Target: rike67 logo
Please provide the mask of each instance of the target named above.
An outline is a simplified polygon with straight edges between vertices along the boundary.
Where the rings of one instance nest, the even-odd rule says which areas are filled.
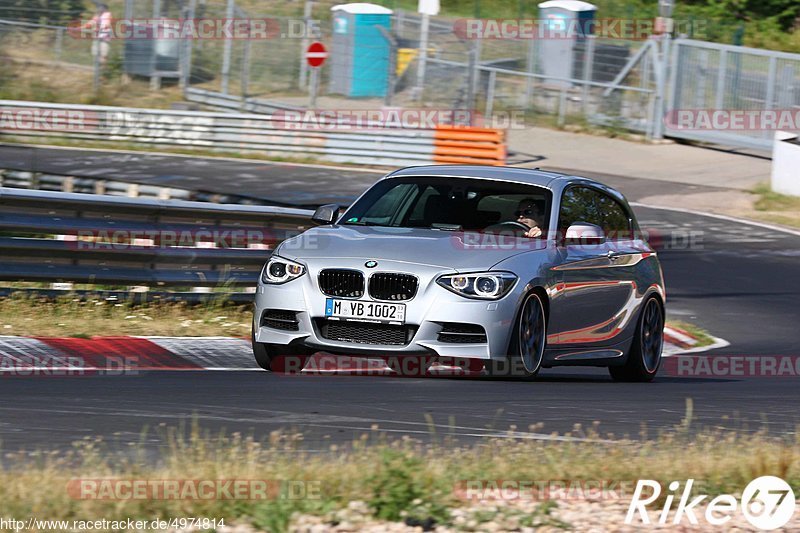
[[[698,525],[698,514],[703,506],[705,510],[701,515],[707,523],[713,526],[723,526],[731,520],[736,513],[741,513],[752,526],[761,530],[773,530],[783,527],[792,519],[796,504],[795,495],[790,485],[782,479],[774,476],[762,476],[751,481],[743,491],[740,502],[732,495],[720,495],[704,503],[710,497],[704,494],[696,495],[692,494],[694,479],[688,479],[681,492],[681,483],[675,480],[668,485],[668,492],[663,499],[664,504],[658,509],[648,509],[649,505],[662,502],[662,485],[656,480],[638,480],[625,520],[626,525],[641,521],[645,526],[654,523],[666,525],[672,517],[671,523],[675,525],[681,524],[684,518],[692,525]],[[673,505],[677,498],[677,506],[673,511]]]

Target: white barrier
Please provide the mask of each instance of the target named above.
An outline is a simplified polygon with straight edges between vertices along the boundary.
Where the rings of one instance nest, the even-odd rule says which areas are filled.
[[[439,163],[502,165],[506,160],[505,131],[500,129],[439,125],[427,127],[399,127],[383,125],[363,127],[336,121],[307,123],[300,112],[278,111],[271,115],[220,113],[63,104],[0,100],[0,135],[61,138],[94,142],[113,142],[132,143],[150,146],[172,146],[234,152],[251,152],[284,157],[311,157],[325,161],[390,166]]]
[[[775,192],[788,195],[800,196],[800,136],[796,133],[778,131],[775,135],[773,150],[771,180],[771,189]]]

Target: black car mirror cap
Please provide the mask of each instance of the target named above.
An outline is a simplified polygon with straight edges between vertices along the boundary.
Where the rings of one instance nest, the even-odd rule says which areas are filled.
[[[312,221],[319,225],[329,225],[334,223],[337,217],[340,206],[337,204],[327,204],[318,207],[312,216]]]

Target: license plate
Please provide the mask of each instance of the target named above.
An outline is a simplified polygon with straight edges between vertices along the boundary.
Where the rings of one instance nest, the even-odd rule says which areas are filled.
[[[373,322],[385,322],[402,324],[405,320],[405,304],[398,304],[360,301],[344,300],[329,298],[326,301],[325,317]]]

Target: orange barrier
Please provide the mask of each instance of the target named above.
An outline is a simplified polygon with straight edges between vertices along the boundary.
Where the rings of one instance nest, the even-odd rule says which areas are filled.
[[[505,131],[500,129],[460,126],[439,125],[435,129],[433,160],[438,163],[448,163],[494,165],[505,165],[507,154],[505,139]]]

